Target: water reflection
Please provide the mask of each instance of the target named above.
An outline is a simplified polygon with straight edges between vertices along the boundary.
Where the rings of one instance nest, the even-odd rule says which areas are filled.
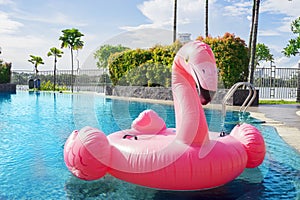
[[[1,93],[0,91],[0,107],[1,105],[1,104],[7,102],[8,104],[11,100],[11,96],[14,94],[8,93]]]
[[[67,180],[65,186],[65,190],[67,195],[67,199],[101,199],[105,200],[110,199],[133,199],[149,200],[154,199],[156,190],[145,188],[122,181],[110,176],[111,175],[107,175],[100,180],[94,181],[83,181],[76,178],[72,176]]]

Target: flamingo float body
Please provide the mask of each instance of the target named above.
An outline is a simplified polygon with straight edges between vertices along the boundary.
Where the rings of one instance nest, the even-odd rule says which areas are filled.
[[[89,180],[99,179],[108,173],[115,177],[128,182],[148,187],[167,190],[198,190],[212,188],[222,185],[234,179],[242,173],[245,168],[253,168],[259,166],[263,161],[266,152],[264,140],[260,132],[254,126],[247,124],[237,125],[230,134],[224,137],[213,138],[209,132],[202,104],[207,104],[211,99],[210,91],[217,91],[217,71],[214,56],[209,46],[199,41],[195,41],[186,44],[179,50],[174,60],[172,71],[172,84],[176,122],[176,128],[167,128],[164,121],[152,110],[143,111],[132,123],[131,129],[118,131],[107,136],[100,130],[90,127],[85,127],[79,131],[73,131],[66,142],[64,149],[64,160],[69,170],[80,179]],[[200,98],[197,91],[197,87],[200,92]]]

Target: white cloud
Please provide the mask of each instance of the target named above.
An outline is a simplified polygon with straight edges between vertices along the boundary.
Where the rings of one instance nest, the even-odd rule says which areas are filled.
[[[37,37],[30,35],[17,36],[15,35],[0,35],[1,46],[3,50],[2,55],[5,61],[14,63],[13,64],[13,68],[30,69],[32,69],[27,67],[32,65],[26,62],[29,58],[30,53],[31,54],[41,56],[44,60],[46,66],[48,63],[46,55],[46,54],[49,50],[50,46],[49,45],[49,38]]]
[[[235,3],[231,5],[223,7],[225,12],[222,14],[225,16],[246,16],[253,13],[251,12],[252,6],[252,2],[250,1],[246,1],[248,2],[241,2]]]
[[[278,31],[274,30],[259,30],[259,36],[279,36],[280,34]]]
[[[70,18],[69,16],[59,12],[48,13],[43,16],[39,15],[37,16],[33,14],[24,12],[19,12],[21,13],[16,13],[14,14],[16,18],[23,20],[35,22],[39,22],[43,23],[60,25],[65,26],[65,25],[70,26],[75,26],[80,27],[87,26],[87,23],[79,21],[76,21]]]
[[[267,0],[262,2],[260,10],[262,12],[266,12],[274,14],[282,14],[295,18],[299,17],[300,9],[300,0]]]
[[[300,9],[300,0],[267,0],[262,2],[260,10],[261,13],[266,13],[274,15],[283,15],[283,17],[279,18],[277,22],[279,24],[280,24],[276,29],[281,32],[290,32],[290,25],[292,21],[299,17]]]
[[[281,24],[278,28],[277,26],[277,29],[278,31],[282,32],[291,33],[291,22],[295,19],[290,17],[289,17],[286,17],[282,18],[280,25]]]
[[[0,0],[0,5],[14,5],[14,2],[11,0]]]
[[[282,56],[280,57],[275,58],[274,62],[277,67],[281,67],[296,68],[298,67],[298,63],[300,61],[298,61],[299,59],[295,57],[287,58],[289,57]]]
[[[140,11],[141,11],[143,15],[147,17],[149,22],[148,24],[143,24],[136,27],[131,27],[125,26],[121,29],[129,30],[133,30],[139,28],[168,28],[172,27],[174,14],[174,1],[158,0],[148,0],[137,6]],[[204,10],[205,0],[178,0],[177,5],[177,25],[184,24],[188,24],[195,20],[203,19],[204,14]],[[214,0],[210,0],[209,3],[211,5],[216,1]]]
[[[13,33],[19,29],[19,28],[23,26],[23,24],[19,22],[13,20],[9,18],[9,15],[3,12],[0,12],[0,34],[6,33],[5,34],[9,33]]]
[[[128,31],[133,31],[142,29],[153,28],[159,28],[163,27],[162,24],[142,24],[138,26],[124,26],[120,27],[120,29]]]
[[[3,46],[9,45],[12,48],[17,48],[21,49],[28,48],[29,44],[31,48],[39,47],[44,45],[48,43],[46,42],[46,38],[36,37],[31,35],[15,36],[8,36],[10,35],[4,36],[6,35],[2,36],[0,34],[0,39],[2,42]]]
[[[143,4],[139,5],[138,4],[138,9],[142,12],[144,16],[146,16],[149,20],[151,24],[155,24],[157,26],[164,26],[167,22],[167,24],[171,22],[171,19],[173,7],[172,1],[158,0],[151,0],[149,1],[144,1]]]
[[[298,68],[298,64],[300,60],[296,58],[289,58],[282,55],[281,56],[275,57],[274,56],[274,60],[273,65],[274,65],[278,68]],[[260,62],[260,67],[269,68],[270,66],[270,62]]]

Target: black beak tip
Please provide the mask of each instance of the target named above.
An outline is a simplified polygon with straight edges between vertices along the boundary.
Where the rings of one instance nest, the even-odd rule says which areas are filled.
[[[200,100],[202,105],[207,105],[210,101],[211,103],[211,98],[205,98],[201,97]]]
[[[216,93],[205,89],[200,86],[200,100],[202,105],[206,105],[210,102],[211,102],[215,94]]]

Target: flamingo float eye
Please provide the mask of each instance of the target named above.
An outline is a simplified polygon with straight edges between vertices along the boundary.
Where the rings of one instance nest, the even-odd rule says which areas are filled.
[[[188,56],[185,60],[186,64],[187,63],[189,62],[189,58]]]
[[[202,71],[205,75],[205,69],[202,69]]]

